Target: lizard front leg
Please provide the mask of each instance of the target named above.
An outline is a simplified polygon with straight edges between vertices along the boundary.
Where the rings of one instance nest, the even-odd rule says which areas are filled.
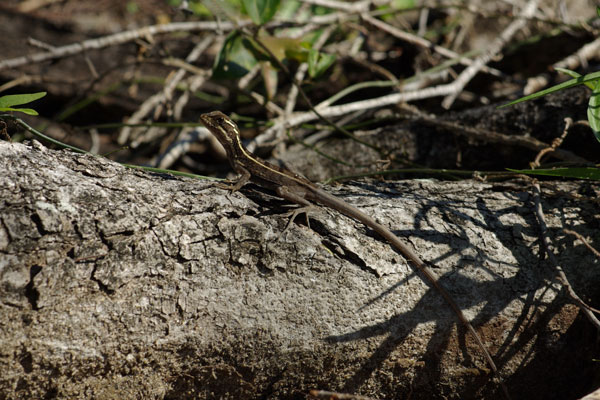
[[[242,167],[237,167],[235,170],[241,175],[237,178],[229,183],[218,183],[217,186],[223,189],[229,190],[232,193],[237,191],[242,188],[245,184],[249,182],[251,177],[251,173],[246,169]]]

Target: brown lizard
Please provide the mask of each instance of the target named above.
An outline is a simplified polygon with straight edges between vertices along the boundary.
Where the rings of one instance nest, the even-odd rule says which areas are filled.
[[[391,231],[358,209],[321,189],[303,176],[274,165],[257,157],[248,151],[242,144],[239,129],[231,119],[219,111],[200,115],[201,121],[223,146],[227,154],[228,160],[235,171],[241,175],[233,185],[226,187],[235,192],[250,181],[273,191],[282,198],[305,207],[309,207],[320,204],[335,210],[349,217],[357,220],[375,231],[385,239],[417,268],[438,291],[454,311],[458,318],[475,339],[484,354],[488,364],[494,373],[498,377],[505,396],[510,399],[507,389],[498,375],[498,370],[488,350],[480,337],[454,300],[438,281],[436,277],[424,262]]]

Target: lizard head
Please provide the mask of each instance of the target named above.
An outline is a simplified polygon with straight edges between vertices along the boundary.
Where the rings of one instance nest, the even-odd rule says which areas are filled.
[[[240,134],[239,129],[235,123],[230,118],[220,111],[215,111],[200,115],[200,120],[204,125],[217,139],[223,146],[228,153],[237,146],[240,145]]]

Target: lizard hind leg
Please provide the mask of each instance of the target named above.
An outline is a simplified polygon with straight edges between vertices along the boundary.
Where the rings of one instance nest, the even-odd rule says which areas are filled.
[[[299,207],[284,214],[286,217],[290,217],[282,233],[286,231],[290,226],[297,216],[301,214],[305,214],[307,226],[310,230],[310,223],[309,212],[314,212],[316,208],[312,203],[311,205]]]
[[[305,198],[300,194],[289,188],[284,186],[279,186],[276,190],[277,195],[293,203],[300,205],[300,207],[292,210],[285,215],[290,217],[288,222],[284,230],[284,232],[288,229],[290,225],[295,219],[298,215],[304,213],[306,217],[307,226],[308,226],[310,230],[310,225],[308,213],[310,212],[314,212],[317,207]]]

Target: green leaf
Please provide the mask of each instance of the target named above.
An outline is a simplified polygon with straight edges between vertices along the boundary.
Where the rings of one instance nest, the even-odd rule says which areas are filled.
[[[306,14],[310,12],[310,10],[298,10],[302,4],[299,0],[286,0],[280,4],[280,6],[278,9],[279,17],[284,20],[287,19],[292,19],[301,20],[301,14]]]
[[[414,0],[392,0],[391,2],[391,6],[393,9],[400,10],[406,9],[413,8],[416,6]]]
[[[498,108],[502,108],[519,103],[537,98],[555,92],[589,82],[599,80],[600,78],[600,71],[589,74],[566,81],[562,83],[549,88],[518,99],[498,107]]]
[[[310,78],[315,78],[319,76],[326,70],[330,67],[335,60],[335,55],[321,53],[314,49],[309,50],[308,63],[308,70]]]
[[[288,38],[280,38],[265,34],[258,37],[260,41],[279,61],[283,61],[286,57],[295,59],[300,62],[303,61],[294,56],[299,50],[304,50],[302,47],[302,43],[300,39]],[[270,59],[262,47],[257,44],[253,44],[257,51],[266,56],[265,61]],[[304,55],[304,60],[307,58]]]
[[[22,112],[29,115],[40,115],[35,110],[28,108],[16,108],[4,107],[0,107],[0,112],[8,112],[13,111],[18,112]]]
[[[591,95],[588,103],[587,114],[589,124],[596,138],[600,143],[600,79],[588,82],[584,84],[594,92]],[[560,72],[564,73],[574,78],[579,78],[581,75],[577,72],[562,68],[556,68],[556,70]]]
[[[25,94],[7,95],[0,97],[0,108],[12,107],[12,106],[25,104],[39,99],[43,97],[48,93],[45,92],[37,92],[39,93]]]
[[[573,178],[581,179],[600,180],[600,168],[557,168],[555,169],[547,169],[525,170],[507,169],[510,171],[517,173],[532,175],[538,175],[553,176]]]
[[[258,40],[260,44],[252,38],[247,38],[246,44],[249,51],[251,51],[255,58],[260,61],[267,61],[272,63],[274,68],[277,68],[277,64],[271,59],[271,55],[281,62],[282,62],[286,59],[292,59],[301,62],[305,62],[308,57],[307,45],[299,39],[289,38],[279,38],[264,34],[259,36]]]
[[[126,9],[128,13],[133,14],[137,13],[139,11],[140,7],[138,3],[134,1],[130,1],[126,3]]]
[[[215,60],[215,64],[213,67],[213,78],[218,79],[234,79],[239,78],[247,74],[256,64],[257,60],[253,53],[252,48],[248,41],[244,39],[242,35],[234,30],[226,39]]]
[[[575,71],[569,70],[564,68],[556,67],[555,66],[555,70],[570,76],[573,78],[578,78],[582,75]],[[585,82],[584,84],[589,88],[593,90],[595,89],[596,84],[593,82]]]
[[[565,68],[555,67],[554,69],[559,72],[563,73],[572,77],[573,78],[577,78],[581,76],[580,74],[575,71],[570,70]]]
[[[600,84],[596,83],[596,88],[590,97],[588,105],[587,114],[589,124],[594,133],[596,138],[600,143],[600,92],[599,88]]]
[[[243,5],[247,13],[256,25],[262,25],[271,20],[278,8],[281,0],[243,0]]]

